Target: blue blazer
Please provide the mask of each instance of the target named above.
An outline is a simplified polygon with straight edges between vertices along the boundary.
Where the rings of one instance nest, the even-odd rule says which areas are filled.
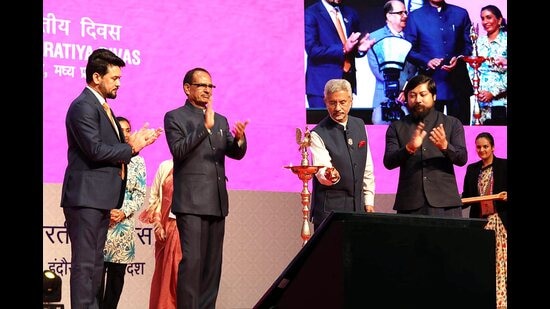
[[[194,106],[187,100],[185,105],[166,113],[164,119],[165,132],[169,148],[173,158],[173,193],[171,210],[175,213],[181,213],[199,215],[228,216],[228,194],[226,186],[227,178],[225,174],[225,156],[239,160],[244,157],[247,147],[246,138],[240,147],[230,131],[227,118],[215,112],[215,124],[210,134],[204,125],[204,115],[203,110]]]
[[[454,69],[450,73],[439,68],[434,70],[427,68],[427,63],[433,58],[443,58],[446,65],[452,57],[461,55],[468,56],[472,54],[472,42],[469,36],[471,23],[468,13],[464,8],[445,3],[439,13],[436,8],[429,5],[425,5],[411,12],[408,17],[407,24],[404,30],[405,38],[414,45],[408,55],[408,60],[417,66],[420,74],[431,76],[437,84],[437,100],[452,100],[458,97],[472,95],[473,91],[470,79],[468,75],[467,66],[464,61],[459,60]]]
[[[344,59],[343,46],[335,26],[329,14],[321,1],[320,1],[306,8],[305,13],[305,49],[307,53],[306,88],[306,94],[323,96],[324,86],[329,79],[342,78]],[[357,13],[353,8],[346,6],[340,6],[340,10],[345,24],[346,32],[348,36],[353,32],[360,32],[360,21]],[[355,73],[355,57],[349,57],[352,65],[350,72]]]
[[[116,123],[119,134],[118,136],[101,104],[91,90],[85,88],[79,96],[70,104],[65,121],[68,145],[68,163],[64,177],[61,200],[61,207],[87,207],[101,209],[107,209],[120,208],[123,202],[125,182],[120,176],[122,164],[128,164],[132,156],[132,148],[124,142],[124,135],[118,123]]]

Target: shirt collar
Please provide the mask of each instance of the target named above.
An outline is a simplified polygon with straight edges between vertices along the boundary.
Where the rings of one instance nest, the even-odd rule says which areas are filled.
[[[323,0],[321,2],[324,6],[329,14],[334,10],[334,6],[330,5],[327,1]],[[341,9],[339,6],[339,10],[341,11]]]
[[[87,88],[92,91],[92,92],[98,100],[102,106],[106,101],[106,99],[100,94],[95,90],[89,86],[86,86],[86,88]]]

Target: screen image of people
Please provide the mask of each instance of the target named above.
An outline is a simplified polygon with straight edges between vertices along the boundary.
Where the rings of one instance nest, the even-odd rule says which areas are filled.
[[[331,78],[344,78],[351,82],[354,96],[354,110],[368,124],[388,124],[403,117],[408,113],[402,90],[409,79],[418,74],[432,77],[438,86],[438,97],[435,108],[447,115],[456,117],[465,125],[476,125],[480,122],[489,125],[507,125],[507,66],[501,64],[507,62],[507,26],[506,19],[499,7],[491,4],[475,6],[476,11],[457,3],[441,0],[376,0],[370,1],[348,0],[305,0],[305,7],[305,110],[311,123],[317,123],[325,114],[318,114],[322,108],[322,85]],[[352,54],[345,53],[347,41],[338,42],[338,23],[331,22],[331,8],[341,8],[345,29],[351,33],[361,33],[360,37],[368,37],[368,48],[358,49]],[[394,56],[399,51],[403,53],[401,60],[391,62],[397,63],[392,72],[384,68],[386,59]],[[474,54],[484,60],[479,68],[475,68],[466,59]],[[400,42],[396,39],[386,40],[387,36],[401,38],[410,42],[410,48],[406,48],[389,42]],[[349,59],[352,64],[346,74],[335,69],[344,66],[344,62]],[[328,68],[334,65],[332,73],[328,73]],[[474,30],[479,32],[477,36],[471,36]]]

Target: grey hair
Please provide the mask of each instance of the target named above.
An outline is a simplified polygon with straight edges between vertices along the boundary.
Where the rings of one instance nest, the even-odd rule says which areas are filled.
[[[326,97],[330,94],[340,91],[346,91],[352,98],[352,89],[351,85],[348,80],[342,79],[331,79],[325,84],[324,91],[324,96]]]

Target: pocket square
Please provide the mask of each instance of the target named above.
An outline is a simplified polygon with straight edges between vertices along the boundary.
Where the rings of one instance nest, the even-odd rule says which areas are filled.
[[[365,147],[366,143],[366,141],[362,140],[358,143],[358,148],[360,148]]]

